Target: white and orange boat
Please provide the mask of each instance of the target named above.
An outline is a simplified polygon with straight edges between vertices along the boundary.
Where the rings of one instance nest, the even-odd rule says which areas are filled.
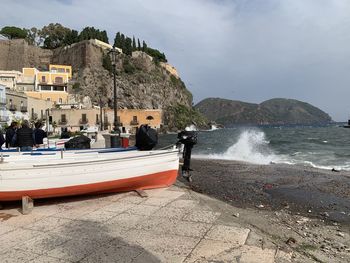
[[[8,154],[2,153],[0,168],[0,201],[4,201],[21,200],[25,195],[33,199],[77,195],[117,192],[165,187],[172,185],[176,180],[178,174],[179,162],[179,149],[146,151],[116,151],[108,149],[100,150],[94,150],[71,151],[64,151],[21,152]]]

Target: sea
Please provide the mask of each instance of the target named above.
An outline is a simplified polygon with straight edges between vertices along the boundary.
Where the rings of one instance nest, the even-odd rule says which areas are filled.
[[[254,127],[240,126],[228,128],[198,131],[198,144],[193,147],[193,158],[217,159],[242,161],[257,164],[269,165],[275,163],[280,163],[292,165],[301,165],[330,170],[331,169],[350,171],[350,129],[343,128],[341,123],[337,123],[324,126],[260,126]],[[159,144],[158,148],[171,144],[177,141],[177,134],[167,134],[159,136]]]

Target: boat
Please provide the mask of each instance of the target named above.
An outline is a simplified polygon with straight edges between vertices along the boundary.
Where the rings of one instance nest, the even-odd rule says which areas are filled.
[[[97,149],[62,151],[64,150],[40,150],[29,152],[1,151],[0,176],[0,201],[9,201],[22,200],[22,197],[27,196],[33,199],[67,196],[119,192],[157,188],[170,186],[176,181],[179,167],[179,151],[175,148],[167,150],[138,151],[131,147],[127,149]]]
[[[345,128],[350,128],[350,119],[349,117],[348,124],[343,126]]]

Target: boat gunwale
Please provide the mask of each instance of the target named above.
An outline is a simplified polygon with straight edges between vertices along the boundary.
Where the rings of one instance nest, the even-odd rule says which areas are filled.
[[[28,168],[35,169],[44,169],[49,167],[54,168],[58,168],[63,167],[68,165],[71,166],[78,166],[83,164],[86,165],[95,165],[96,163],[100,163],[116,161],[118,162],[129,159],[141,159],[156,156],[164,155],[168,155],[180,152],[177,149],[169,151],[157,153],[151,153],[143,155],[137,156],[131,156],[115,158],[111,158],[99,160],[80,161],[74,162],[57,163],[45,164],[38,164],[30,166],[15,168],[17,167],[11,168],[1,168],[0,166],[0,172],[3,171],[14,171],[27,170]]]

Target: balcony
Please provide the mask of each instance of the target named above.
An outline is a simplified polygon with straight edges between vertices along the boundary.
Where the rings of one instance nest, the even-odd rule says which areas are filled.
[[[79,122],[79,124],[87,124],[88,123],[88,119],[80,119]]]
[[[17,111],[17,107],[14,105],[10,105],[9,108],[10,111]]]
[[[21,106],[20,109],[20,111],[24,113],[27,112],[27,107],[25,106]]]
[[[130,123],[130,125],[134,126],[138,126],[139,124],[140,123],[136,120],[132,120]]]
[[[60,125],[66,125],[67,124],[67,120],[63,119],[65,120],[59,120],[58,123]]]

